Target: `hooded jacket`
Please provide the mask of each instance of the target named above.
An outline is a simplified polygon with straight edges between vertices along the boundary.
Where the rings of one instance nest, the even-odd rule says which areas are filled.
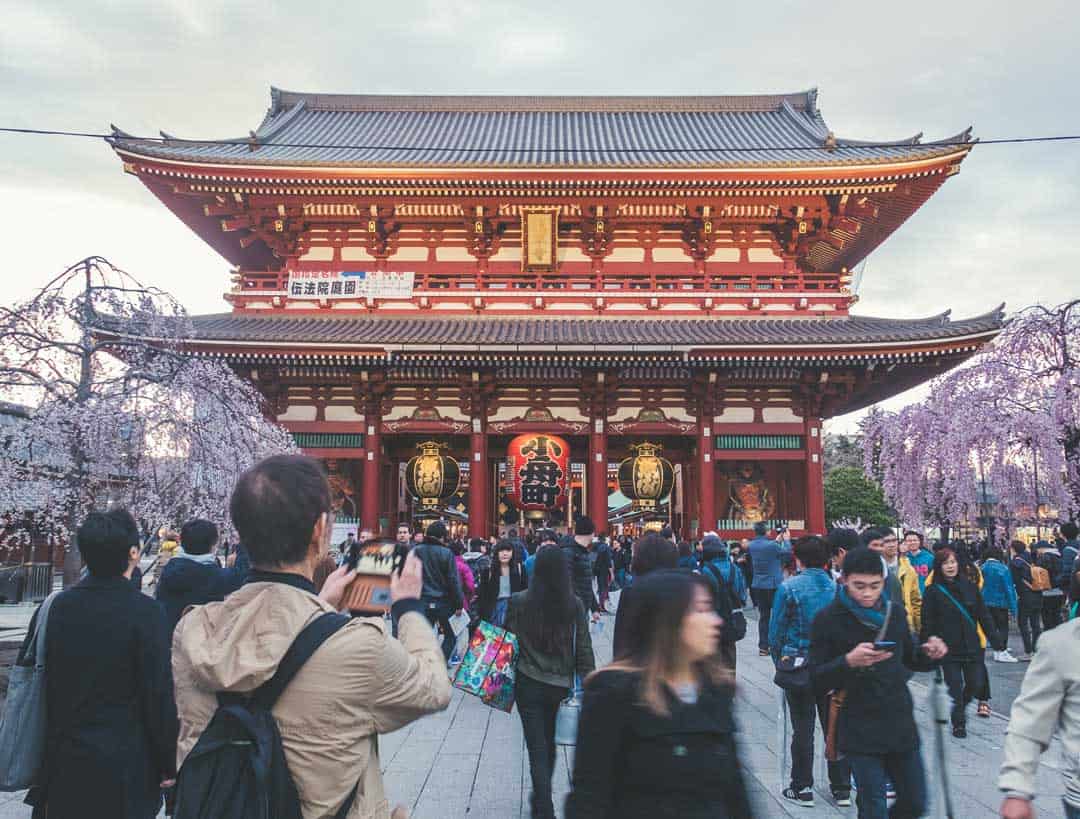
[[[221,566],[213,555],[189,555],[182,551],[177,551],[164,568],[156,588],[155,597],[163,607],[170,637],[187,606],[223,600],[226,594],[225,577]]]
[[[326,641],[299,672],[273,708],[289,768],[298,790],[304,819],[331,817],[359,783],[349,819],[386,819],[390,816],[379,765],[376,735],[394,731],[426,714],[446,709],[451,691],[443,656],[418,601],[399,601],[392,611],[398,621],[398,639],[391,638],[382,618],[356,618]],[[248,693],[270,679],[291,643],[308,623],[334,608],[314,595],[311,584],[300,576],[253,572],[247,584],[223,601],[199,607],[182,618],[173,638],[173,670],[180,727],[176,762],[181,766],[217,709],[217,691]]]

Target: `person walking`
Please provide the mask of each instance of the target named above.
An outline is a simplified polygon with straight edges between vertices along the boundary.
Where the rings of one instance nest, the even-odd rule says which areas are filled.
[[[1009,567],[1018,597],[1018,626],[1024,646],[1024,654],[1019,657],[1021,662],[1031,662],[1041,632],[1042,598],[1041,592],[1032,588],[1031,559],[1024,542],[1020,540],[1013,540],[1010,545],[1012,556]]]
[[[1009,568],[1005,565],[1004,554],[1000,548],[991,546],[984,549],[981,569],[983,580],[982,594],[1001,643],[1005,646],[1002,650],[994,652],[994,660],[1003,663],[1015,663],[1020,661],[1008,650],[1008,639],[1010,614],[1014,617],[1018,617],[1018,600],[1017,593]]]
[[[837,586],[828,569],[831,561],[830,548],[824,539],[810,535],[796,540],[793,547],[798,574],[786,580],[778,589],[770,622],[769,648],[777,667],[777,683],[781,685],[791,721],[791,768],[789,786],[782,791],[782,797],[801,806],[814,806],[813,767],[815,711],[824,735],[828,726],[829,699],[827,694],[815,691],[808,673],[812,624],[818,613],[832,603],[836,596]],[[828,762],[828,772],[831,794],[837,806],[845,807],[851,804],[851,768],[845,759]]]
[[[746,819],[752,813],[735,742],[735,725],[732,712],[733,678],[718,657],[721,622],[716,614],[709,587],[702,576],[680,571],[658,571],[636,581],[632,587],[638,602],[630,628],[640,638],[627,657],[591,675],[585,684],[570,793],[566,801],[565,819],[654,819],[667,816],[683,819]]]
[[[786,553],[781,548],[781,543],[768,538],[766,524],[758,521],[753,527],[755,536],[749,545],[749,555],[752,567],[751,597],[758,612],[758,644],[760,656],[769,656],[769,622],[776,591],[783,580],[782,565]]]
[[[305,456],[285,455],[267,458],[242,474],[231,496],[230,516],[250,554],[252,570],[245,585],[224,600],[199,607],[181,619],[174,640],[173,665],[180,722],[179,745],[172,750],[182,767],[216,712],[221,692],[248,696],[274,676],[292,644],[310,623],[336,611],[355,572],[343,566],[333,573],[318,596],[311,581],[313,571],[329,547],[333,517],[331,492],[322,464]],[[422,601],[423,563],[413,551],[401,571],[390,575],[391,616],[397,638],[381,617],[353,617],[322,643],[276,700],[271,711],[281,736],[287,767],[298,792],[303,819],[331,818],[352,798],[350,817],[391,819],[379,762],[378,735],[395,731],[425,715],[445,710],[452,694],[450,682]]]
[[[480,617],[495,626],[503,626],[509,601],[513,594],[525,589],[527,585],[523,564],[517,560],[517,549],[515,543],[506,538],[498,542],[495,549],[495,558],[488,571],[481,580],[478,592]]]
[[[1080,663],[1080,619],[1074,619],[1041,637],[1040,649],[1026,673],[1018,697],[1014,700],[1005,738],[998,787],[1005,793],[999,815],[1005,819],[1035,819],[1033,801],[1041,788],[1035,781],[1041,756],[1048,748],[1055,734],[1063,747],[1058,759],[1064,782],[1064,808],[1067,819],[1080,819],[1080,679],[1076,676]]]
[[[462,592],[462,608],[466,610],[470,609],[476,595],[476,581],[472,571],[464,558],[466,546],[462,540],[454,540],[449,548],[453,554]]]
[[[718,604],[727,599],[727,604],[723,606],[718,605],[718,613],[723,609],[725,621],[721,634],[720,651],[723,661],[734,673],[737,663],[737,643],[745,634],[745,619],[740,620],[742,634],[735,634],[733,618],[736,609],[740,612],[746,605],[746,587],[744,575],[729,558],[727,544],[715,533],[710,532],[702,539],[702,553],[703,559],[701,574],[710,583],[714,599]]]
[[[926,582],[933,563],[933,553],[925,547],[925,537],[919,532],[912,530],[906,530],[903,536],[903,542],[906,546],[906,555],[908,562],[915,571],[918,579],[919,591],[921,595],[925,589]]]
[[[836,722],[835,747],[850,763],[857,790],[857,808],[860,819],[924,816],[927,802],[927,790],[913,701],[907,684],[913,670],[929,670],[949,652],[942,640],[934,635],[919,647],[914,645],[902,604],[895,603],[884,594],[885,568],[879,555],[863,547],[846,553],[842,569],[842,587],[833,601],[817,615],[811,627],[810,670],[816,694],[844,695]],[[885,780],[891,780],[897,799],[890,813],[887,808]]]
[[[1049,575],[1051,587],[1042,591],[1042,603],[1041,612],[1043,631],[1048,631],[1061,624],[1065,593],[1062,587],[1064,581],[1068,576],[1064,574],[1062,555],[1056,547],[1045,541],[1039,541],[1035,546],[1035,564],[1046,571]]]
[[[219,537],[217,526],[213,522],[202,519],[193,519],[182,525],[180,535],[180,547],[169,561],[163,571],[154,596],[164,608],[170,639],[181,616],[188,607],[223,599],[227,592],[224,582],[224,571],[213,552]]]
[[[633,632],[638,620],[635,587],[639,579],[656,571],[676,569],[678,557],[675,545],[657,533],[651,532],[646,534],[634,543],[631,569],[635,581],[621,594],[612,634],[613,658],[617,661],[628,655],[641,640],[641,636]]]
[[[592,616],[594,620],[600,620],[599,603],[593,590],[593,581],[592,562],[589,550],[592,544],[596,529],[591,519],[585,516],[577,518],[573,537],[564,537],[560,546],[566,555],[570,567],[573,589],[585,608]]]
[[[922,640],[927,641],[930,635],[939,636],[948,648],[948,655],[941,665],[953,704],[951,714],[952,734],[958,738],[966,738],[966,707],[985,686],[984,648],[979,632],[980,627],[994,648],[1000,647],[1000,640],[978,587],[965,576],[955,553],[951,548],[942,548],[936,553],[932,574],[923,603]]]
[[[610,584],[614,576],[614,567],[613,552],[605,537],[601,535],[595,539],[592,547],[593,565],[593,573],[596,583],[599,611],[604,614],[613,614],[607,607]]]
[[[414,547],[412,551],[421,562],[423,569],[423,588],[421,597],[426,617],[433,626],[437,625],[442,631],[442,648],[446,661],[450,661],[456,641],[449,621],[454,614],[463,608],[465,601],[455,557],[451,551],[444,545],[448,538],[447,526],[441,521],[434,521],[426,530],[423,542]]]
[[[127,511],[117,508],[104,513],[90,512],[77,531],[76,544],[89,572],[79,583],[55,596],[47,618],[46,647],[46,752],[36,784],[25,799],[33,808],[33,819],[80,819],[89,815],[121,819],[153,819],[161,806],[161,791],[175,776],[177,726],[169,661],[168,631],[163,610],[154,600],[135,589],[125,576],[132,548],[139,549],[139,536],[135,521]],[[36,626],[36,612],[19,656],[26,654]]]
[[[571,588],[569,566],[562,550],[542,547],[537,553],[529,589],[512,594],[507,609],[505,627],[518,638],[519,652],[515,683],[515,699],[523,730],[529,761],[532,789],[530,801],[531,819],[555,819],[552,797],[552,778],[555,762],[555,723],[560,703],[568,697],[576,676],[583,679],[595,669],[587,612]]]

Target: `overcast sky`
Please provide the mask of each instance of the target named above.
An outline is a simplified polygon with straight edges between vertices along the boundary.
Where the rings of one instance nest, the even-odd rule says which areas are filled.
[[[631,0],[396,2],[223,3],[218,0],[161,0],[157,3],[27,0],[0,0],[0,125],[104,132],[111,122],[135,134],[220,138],[243,135],[257,126],[269,104],[269,86],[302,91],[393,93],[712,94],[797,91],[816,86],[825,120],[840,137],[893,140],[923,131],[927,140],[950,136],[969,126],[982,138],[1080,133],[1077,49],[1080,16],[1067,0],[956,2],[646,2]],[[1080,295],[1080,142],[975,148],[956,176],[868,260],[856,311],[880,316],[923,316],[951,308],[957,317],[981,313],[1005,301],[1011,311],[1034,302],[1057,303]],[[95,253],[176,295],[193,313],[221,311],[229,266],[129,175],[102,141],[0,135],[0,230],[5,238],[6,300],[22,298],[70,262]]]

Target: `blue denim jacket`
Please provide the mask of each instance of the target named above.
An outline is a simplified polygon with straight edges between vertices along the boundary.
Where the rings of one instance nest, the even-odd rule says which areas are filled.
[[[816,615],[833,601],[836,595],[836,583],[828,572],[822,569],[810,568],[783,582],[777,591],[770,619],[769,638],[770,651],[775,660],[784,654],[807,657],[809,653],[811,626]]]
[[[1017,611],[1017,592],[1008,566],[997,560],[985,560],[981,567],[983,578],[982,596],[987,607],[1007,609],[1015,615]]]
[[[782,545],[761,535],[750,542],[748,551],[753,567],[752,589],[777,589],[783,581],[782,564],[783,557],[791,554],[791,549],[786,543]]]

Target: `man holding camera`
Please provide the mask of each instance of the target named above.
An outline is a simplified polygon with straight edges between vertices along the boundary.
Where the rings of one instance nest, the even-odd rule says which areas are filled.
[[[321,465],[303,456],[274,456],[259,463],[241,476],[231,498],[231,518],[250,554],[252,569],[246,584],[223,601],[194,608],[180,619],[173,642],[173,668],[180,729],[177,764],[182,765],[217,710],[219,692],[249,694],[273,677],[288,649],[304,628],[324,614],[335,611],[355,573],[344,566],[330,575],[319,595],[311,581],[314,569],[327,552],[333,519],[330,490]],[[292,779],[296,782],[304,818],[332,816],[355,794],[350,816],[390,819],[377,752],[377,737],[448,706],[451,691],[444,664],[420,602],[423,579],[420,559],[410,555],[402,572],[391,577],[392,614],[399,638],[392,637],[382,617],[356,618],[327,638],[296,674],[272,707]]]

